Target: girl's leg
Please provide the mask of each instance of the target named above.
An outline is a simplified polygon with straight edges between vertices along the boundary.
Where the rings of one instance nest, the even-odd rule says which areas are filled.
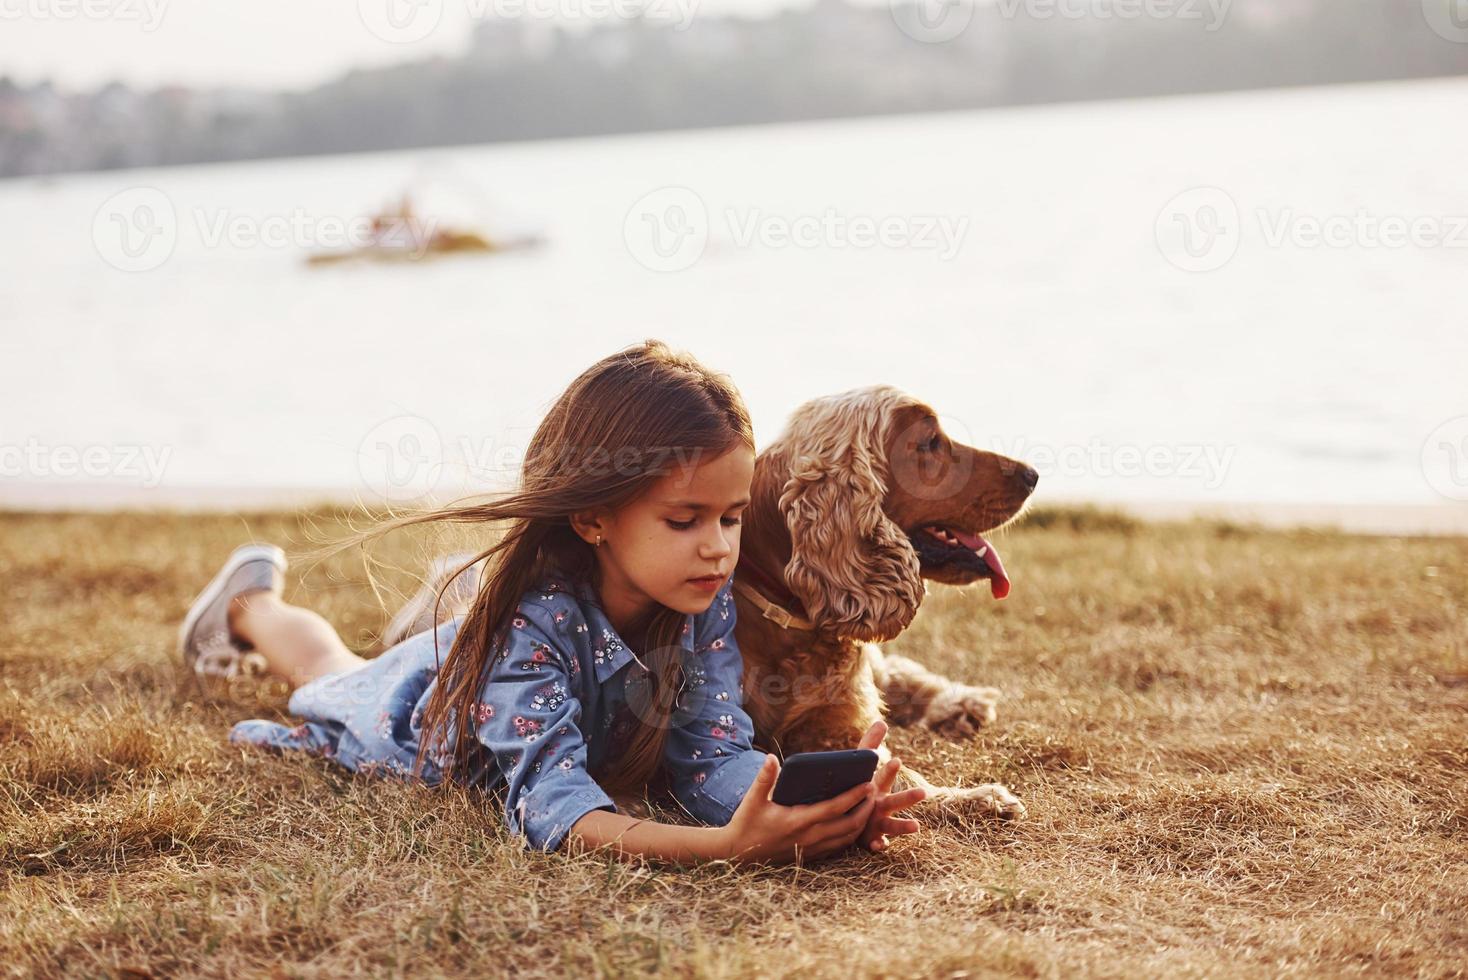
[[[293,689],[324,675],[354,670],[369,662],[349,651],[333,627],[320,615],[308,609],[287,604],[276,592],[258,591],[236,596],[230,603],[228,617],[231,632],[248,641],[266,661],[271,672],[287,680]]]

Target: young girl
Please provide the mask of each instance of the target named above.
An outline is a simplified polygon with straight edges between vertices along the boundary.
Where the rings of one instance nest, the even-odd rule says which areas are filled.
[[[316,752],[356,771],[504,789],[506,824],[535,848],[612,846],[616,853],[679,860],[722,859],[778,861],[829,856],[859,840],[881,850],[887,834],[912,833],[918,824],[890,815],[922,798],[920,789],[888,796],[899,762],[893,759],[874,779],[823,803],[785,808],[768,800],[780,767],[774,758],[752,748],[753,726],[742,705],[731,583],[753,471],[754,447],[747,411],[728,380],[653,340],[604,359],[583,373],[555,403],[529,445],[517,492],[480,505],[446,509],[388,522],[384,529],[433,520],[506,522],[505,536],[488,551],[483,583],[467,615],[409,638],[370,662],[351,654],[321,617],[279,600],[285,557],[270,545],[241,547],[195,602],[179,633],[185,662],[201,675],[236,672],[241,643],[253,646],[272,671],[297,684],[288,709],[305,720],[294,728],[262,720],[240,722],[229,734],[233,742]],[[613,796],[639,793],[659,774],[677,803],[703,826],[660,824],[619,814]],[[862,744],[876,749],[886,729],[875,725]]]

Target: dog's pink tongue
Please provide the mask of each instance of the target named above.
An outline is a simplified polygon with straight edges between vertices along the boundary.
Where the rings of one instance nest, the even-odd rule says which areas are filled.
[[[1010,582],[997,551],[986,539],[979,535],[956,531],[954,534],[965,547],[979,553],[994,573],[990,580],[992,596],[996,599],[1004,599],[1010,592]]]

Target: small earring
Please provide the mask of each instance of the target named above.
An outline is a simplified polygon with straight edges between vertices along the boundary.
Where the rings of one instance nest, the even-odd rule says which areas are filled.
[[[602,543],[602,535],[598,534],[596,540],[596,547],[599,548]]]

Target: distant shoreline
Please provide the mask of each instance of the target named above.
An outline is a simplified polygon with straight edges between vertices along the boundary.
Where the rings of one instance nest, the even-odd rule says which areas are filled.
[[[1363,535],[1468,537],[1468,503],[1408,504],[1261,502],[1169,500],[1118,501],[1075,499],[1046,499],[1035,502],[1039,508],[1089,508],[1118,511],[1148,522],[1169,522],[1205,519],[1277,529],[1316,528]],[[327,506],[384,506],[387,502],[343,487],[152,487],[0,483],[0,512],[146,512],[173,511],[193,513],[282,511]]]
[[[1468,504],[1367,504],[1263,502],[1140,501],[1126,504],[1094,503],[1098,507],[1123,511],[1143,520],[1154,522],[1180,521],[1200,518],[1275,529],[1304,528],[1336,529],[1351,534],[1398,536],[1468,536]],[[1083,506],[1091,502],[1079,501],[1052,501],[1052,506]]]
[[[426,143],[421,145],[388,145],[274,152],[193,160],[153,161],[126,165],[9,173],[0,170],[0,188],[49,185],[74,178],[107,178],[122,174],[150,180],[175,172],[191,173],[210,168],[285,164],[406,155],[428,156],[501,147],[593,141],[652,139],[687,134],[737,133],[741,130],[794,129],[931,117],[1086,108],[1205,99],[1215,99],[1273,93],[1283,97],[1330,89],[1461,82],[1468,78],[1468,72],[1446,72],[1423,75],[1387,76],[1379,78],[1284,82],[1243,87],[1229,87],[1068,97],[1046,100],[858,111],[792,117],[654,125],[623,129],[480,138]]]

